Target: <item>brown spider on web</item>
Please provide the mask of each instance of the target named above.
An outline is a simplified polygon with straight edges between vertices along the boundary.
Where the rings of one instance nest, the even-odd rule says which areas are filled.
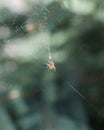
[[[56,68],[55,65],[53,61],[48,61],[47,65],[46,63],[48,69],[50,70],[54,70],[55,72]]]

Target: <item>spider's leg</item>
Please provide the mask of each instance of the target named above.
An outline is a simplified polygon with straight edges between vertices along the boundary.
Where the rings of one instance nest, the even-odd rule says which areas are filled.
[[[46,67],[47,68],[49,68],[48,64]]]
[[[47,69],[50,70],[49,66]]]
[[[54,71],[56,71],[56,67],[54,67]]]

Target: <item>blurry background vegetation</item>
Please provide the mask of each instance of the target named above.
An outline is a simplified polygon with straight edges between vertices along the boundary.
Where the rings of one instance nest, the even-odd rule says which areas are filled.
[[[104,1],[102,0],[54,0],[1,0],[0,3],[0,130],[73,130],[104,130]],[[46,65],[49,55],[47,48],[48,44],[50,47],[53,61],[55,62],[56,72],[47,70]],[[86,101],[85,101],[71,88],[71,84],[85,97]]]

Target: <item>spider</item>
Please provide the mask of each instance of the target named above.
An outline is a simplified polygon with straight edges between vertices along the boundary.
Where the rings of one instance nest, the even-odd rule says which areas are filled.
[[[54,70],[55,72],[56,68],[55,65],[53,61],[48,61],[47,65],[46,63],[48,70]]]

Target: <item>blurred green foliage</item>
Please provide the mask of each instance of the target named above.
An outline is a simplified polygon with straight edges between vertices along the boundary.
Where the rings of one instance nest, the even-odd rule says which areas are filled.
[[[104,43],[104,4],[103,0],[66,0],[58,1],[52,0],[52,2],[34,1],[29,0],[25,1],[19,0],[16,4],[8,0],[8,3],[1,1],[0,10],[0,130],[16,130],[14,129],[23,130],[32,130],[34,129],[39,130],[43,129],[52,130],[52,124],[58,130],[69,130],[67,129],[76,130],[89,130],[89,124],[92,129],[97,130],[104,130],[104,123],[103,125],[104,118],[104,103],[103,99],[104,91]],[[46,70],[46,64],[49,59],[49,52],[52,55],[52,59],[55,63],[56,68],[56,72]],[[87,100],[87,102],[81,102],[79,96],[70,87],[70,83],[79,90]],[[3,124],[6,119],[5,125],[9,121],[6,128]],[[50,48],[50,52],[48,51],[47,46],[51,47]],[[83,103],[85,105],[86,111],[85,111],[83,107]],[[87,118],[86,113],[88,114],[88,121]],[[9,1],[11,4],[10,6]]]

